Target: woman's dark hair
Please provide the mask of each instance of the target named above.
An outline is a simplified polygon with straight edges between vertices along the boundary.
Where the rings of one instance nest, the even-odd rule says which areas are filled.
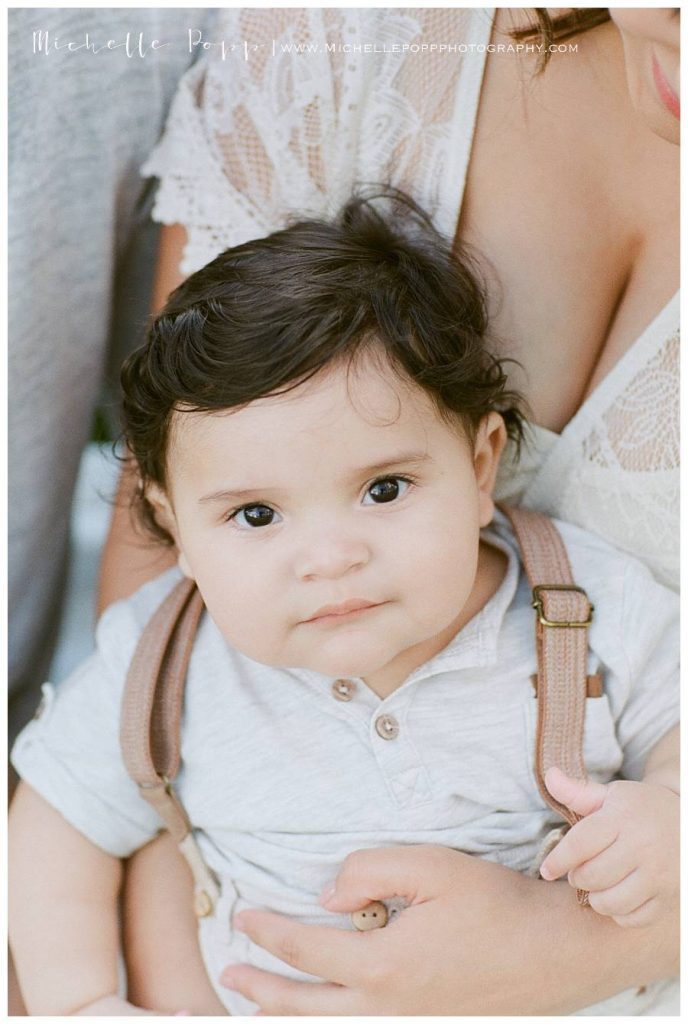
[[[136,500],[144,524],[164,541],[170,541],[145,496],[146,485],[154,482],[165,488],[168,441],[173,413],[237,409],[256,399],[295,388],[335,361],[350,363],[365,348],[378,352],[395,371],[412,380],[431,396],[442,414],[461,423],[471,439],[481,418],[492,409],[502,412],[509,434],[520,441],[523,427],[519,396],[508,389],[503,364],[486,349],[487,319],[484,294],[466,253],[452,252],[426,215],[410,198],[388,186],[357,193],[333,220],[302,220],[266,237],[228,249],[177,287],[150,327],[146,343],[129,357],[122,370],[124,431],[126,442],[138,465],[140,486]]]
[[[551,58],[552,52],[549,47],[561,43],[610,20],[609,8],[573,8],[563,14],[552,16],[546,8],[530,9],[532,19],[531,23],[525,27],[513,30],[509,33],[515,41],[528,43],[536,40],[543,48],[539,55],[535,73],[540,74],[545,70]]]

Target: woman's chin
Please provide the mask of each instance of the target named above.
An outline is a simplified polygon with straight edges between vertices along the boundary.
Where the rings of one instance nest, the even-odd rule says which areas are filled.
[[[657,137],[675,146],[680,145],[680,120],[663,107],[654,95],[652,96],[645,96],[635,104],[636,113],[650,131]]]
[[[656,136],[673,145],[680,145],[680,117],[670,111],[662,101],[654,84],[644,78],[640,81],[629,82],[629,90],[632,104],[638,119]]]

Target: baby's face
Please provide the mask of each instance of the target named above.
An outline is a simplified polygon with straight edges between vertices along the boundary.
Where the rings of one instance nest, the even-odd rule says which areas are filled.
[[[459,426],[445,422],[424,392],[367,356],[349,370],[335,365],[287,394],[258,400],[235,412],[178,414],[173,426],[168,463],[168,492],[182,569],[197,582],[209,612],[228,641],[255,661],[275,666],[308,668],[333,677],[387,678],[403,665],[402,677],[446,645],[460,627],[475,584],[480,530],[492,517],[491,488],[504,433],[501,418],[492,413],[484,422],[473,447]]]

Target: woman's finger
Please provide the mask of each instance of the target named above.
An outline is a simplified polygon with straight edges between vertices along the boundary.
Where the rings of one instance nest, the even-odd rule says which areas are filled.
[[[285,963],[306,973],[340,984],[360,983],[367,975],[370,964],[374,958],[373,948],[380,932],[361,932],[333,927],[302,924],[276,913],[250,910],[241,912],[234,919],[235,928],[244,933],[255,943],[271,953]]]
[[[321,895],[321,904],[334,912],[350,912],[362,908],[370,901],[402,896],[410,904],[424,902],[439,893],[438,879],[444,882],[448,871],[455,872],[461,868],[461,858],[465,856],[459,852],[433,845],[421,845],[402,848],[382,848],[357,851],[346,857],[334,884]]]
[[[613,844],[618,837],[618,827],[611,817],[600,813],[583,819],[573,826],[543,862],[540,869],[541,876],[548,880],[558,879],[604,851]]]
[[[358,1011],[354,992],[344,987],[328,983],[313,983],[288,979],[248,965],[234,965],[221,973],[220,983],[233,991],[238,992],[258,1005],[263,1015],[284,1016],[334,1015],[357,1015]]]

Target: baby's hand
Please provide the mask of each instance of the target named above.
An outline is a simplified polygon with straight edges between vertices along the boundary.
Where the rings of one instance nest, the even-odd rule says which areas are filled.
[[[539,869],[543,879],[554,880],[566,874],[572,887],[589,891],[590,905],[601,915],[610,916],[621,926],[644,926],[655,922],[668,902],[677,905],[679,892],[679,798],[676,792],[656,783],[617,781],[607,784],[572,779],[556,768],[551,768],[544,777],[548,790],[560,802],[582,816],[547,857]]]

